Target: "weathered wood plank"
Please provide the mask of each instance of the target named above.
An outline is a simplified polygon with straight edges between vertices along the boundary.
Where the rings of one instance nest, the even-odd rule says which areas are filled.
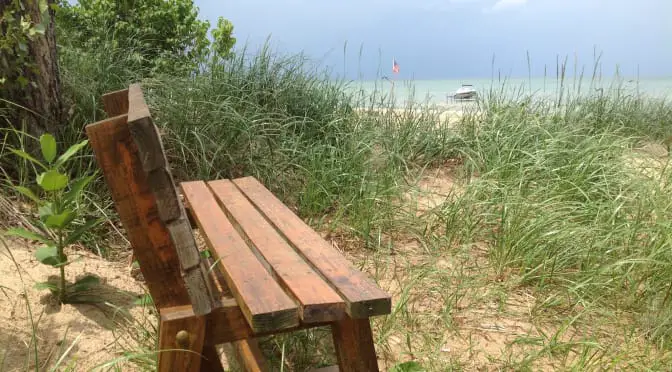
[[[128,90],[129,112],[129,122],[135,121],[138,119],[146,117],[151,117],[150,112],[145,100],[143,91],[140,84],[136,83],[130,85]]]
[[[260,261],[269,264],[267,268],[281,285],[298,300],[300,307],[301,322],[308,323],[323,322],[341,319],[345,314],[345,304],[341,298],[305,261],[275,230],[271,224],[264,218],[230,180],[219,180],[207,183],[229,218],[240,234],[257,253],[262,257]]]
[[[246,319],[251,327],[255,332],[261,332],[289,328],[298,325],[298,308],[266,270],[262,264],[238,234],[221,209],[205,183],[200,181],[181,183],[186,200],[192,211],[199,227],[204,236],[212,254],[218,261],[228,287],[241,307]]]
[[[155,198],[149,185],[146,174],[142,170],[138,156],[138,152],[127,125],[127,115],[122,115],[91,124],[86,127],[86,132],[115,204],[116,209],[130,241],[144,277],[155,304],[160,307],[190,304],[190,300],[180,273],[180,267],[177,253],[166,228],[159,217]]]
[[[352,318],[361,319],[377,315],[389,314],[391,310],[391,300],[389,295],[379,288],[377,284],[365,274],[354,267],[344,256],[328,243],[316,232],[306,224],[258,181],[252,177],[244,177],[233,181],[247,197],[285,237],[297,250],[333,287],[346,300],[346,311]]]
[[[205,335],[205,345],[216,345],[238,341],[273,334],[277,334],[311,328],[321,326],[327,326],[332,323],[302,324],[280,330],[275,330],[263,332],[254,332],[248,323],[242,309],[234,298],[222,298],[217,307],[215,307],[211,313],[205,315],[207,324]],[[184,305],[161,309],[162,317],[168,320],[185,319],[190,319],[197,316],[190,305]]]
[[[201,269],[199,252],[185,212],[182,207],[170,171],[167,167],[167,161],[161,140],[144,99],[143,93],[139,85],[135,84],[129,88],[129,103],[128,124],[130,133],[137,148],[142,169],[147,175],[147,180],[155,198],[159,217],[167,226],[172,241],[176,250],[180,264],[187,291],[197,314],[204,314],[211,311],[213,300],[212,284],[206,272]]]
[[[197,316],[185,319],[167,319],[161,314],[159,330],[159,347],[158,372],[179,371],[183,371],[196,372],[200,370],[202,359],[202,351],[204,344],[206,319],[202,316]]]
[[[167,224],[167,227],[173,242],[176,246],[180,246],[187,249],[178,250],[179,259],[183,270],[187,270],[195,267],[199,265],[201,261],[201,259],[195,239],[189,222],[185,219],[179,219]]]
[[[137,111],[133,111],[129,111],[129,124],[130,130],[138,147],[142,161],[143,169],[147,172],[168,166],[165,157],[165,151],[156,127],[151,117],[147,116],[136,117],[131,122],[131,112],[137,116]],[[132,110],[133,106],[129,107]]]
[[[378,372],[379,370],[369,319],[352,319],[348,317],[332,324],[332,335],[341,372]]]
[[[183,217],[183,211],[180,204],[180,200],[177,194],[175,185],[171,173],[165,168],[159,168],[148,172],[148,180],[157,199],[157,205],[159,216],[164,222],[169,222]]]
[[[250,372],[266,372],[270,370],[256,339],[244,339],[233,343],[234,352],[238,363],[238,367],[242,368],[243,371]]]
[[[107,93],[102,96],[102,100],[105,112],[107,113],[108,117],[112,117],[127,114],[129,109],[129,89],[124,89],[122,90]]]

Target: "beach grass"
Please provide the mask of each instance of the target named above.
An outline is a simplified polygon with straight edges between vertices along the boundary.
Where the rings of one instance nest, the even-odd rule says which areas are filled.
[[[83,137],[82,126],[103,118],[99,96],[141,80],[177,181],[254,175],[393,295],[393,314],[373,320],[374,336],[382,365],[389,367],[412,359],[429,371],[494,369],[539,370],[663,369],[672,362],[670,351],[672,336],[672,237],[672,190],[666,141],[672,134],[672,104],[616,90],[580,96],[571,92],[548,100],[495,88],[451,122],[443,119],[436,109],[423,105],[395,106],[385,94],[364,95],[350,89],[347,82],[331,80],[302,56],[281,56],[267,48],[253,55],[243,53],[196,76],[157,76],[144,80],[122,50],[86,55],[62,47],[63,82],[73,113],[60,141],[71,144]],[[323,329],[265,338],[261,344],[273,364],[295,372],[335,362],[329,334]],[[104,242],[123,241],[107,189],[99,176],[87,198],[92,213],[108,217],[109,223],[99,233],[96,252],[114,258],[116,253]],[[150,370],[155,356],[151,351],[156,331],[141,321],[132,326],[120,348],[140,370]],[[0,153],[6,182],[31,182],[20,175],[31,174]],[[92,174],[97,167],[89,151],[70,172]],[[115,360],[103,365],[114,368]]]

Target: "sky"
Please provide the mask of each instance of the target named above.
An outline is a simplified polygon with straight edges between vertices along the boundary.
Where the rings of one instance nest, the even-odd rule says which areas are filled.
[[[329,0],[194,0],[202,16],[214,25],[220,15],[234,23],[234,35],[238,40],[238,47],[246,45],[253,51],[270,38],[271,46],[278,52],[288,54],[302,52],[334,74],[351,79],[371,79],[384,75],[391,75],[392,59],[396,59],[400,67],[399,78],[420,80],[429,79],[489,78],[498,75],[514,77],[543,76],[545,67],[555,77],[557,58],[568,59],[568,75],[572,75],[576,59],[577,70],[586,69],[586,74],[592,74],[595,51],[601,55],[602,75],[613,75],[617,66],[623,76],[658,77],[672,77],[672,0]],[[529,53],[532,68],[528,69],[527,57]]]

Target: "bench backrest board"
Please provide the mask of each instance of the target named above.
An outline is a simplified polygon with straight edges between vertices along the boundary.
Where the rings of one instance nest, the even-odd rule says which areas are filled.
[[[202,315],[210,312],[217,303],[214,287],[207,273],[206,264],[201,258],[186,213],[177,193],[158,131],[154,124],[140,86],[136,83],[127,89],[103,95],[103,104],[110,118],[86,126],[86,132],[113,199],[121,221],[128,236],[153,300],[157,307],[192,305],[195,314]]]

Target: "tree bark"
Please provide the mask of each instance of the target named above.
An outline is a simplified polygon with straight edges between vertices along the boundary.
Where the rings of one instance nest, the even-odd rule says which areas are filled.
[[[21,0],[24,10],[15,10],[15,17],[24,17],[34,24],[44,23],[44,33],[34,35],[30,40],[26,40],[28,49],[28,62],[33,63],[33,68],[29,66],[2,72],[4,76],[15,81],[20,76],[25,77],[29,83],[23,87],[18,84],[8,84],[0,89],[0,97],[12,103],[8,123],[18,129],[25,127],[29,134],[38,136],[46,132],[56,134],[63,121],[63,107],[61,101],[61,88],[58,64],[55,30],[55,12],[51,6],[56,0],[46,0],[50,10],[44,15],[49,17],[43,21],[38,0]],[[0,67],[4,70],[14,62],[6,60],[13,57],[4,52],[0,62]],[[12,0],[0,0],[0,16],[7,6],[14,7]],[[0,125],[6,126],[7,122]],[[6,30],[4,28],[2,38]]]

